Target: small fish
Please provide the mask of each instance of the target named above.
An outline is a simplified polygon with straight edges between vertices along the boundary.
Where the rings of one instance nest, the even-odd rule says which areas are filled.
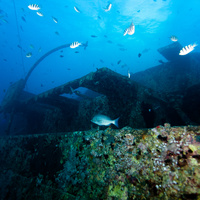
[[[121,60],[120,60],[116,63],[119,64],[121,63]]]
[[[70,46],[70,48],[76,48],[82,44],[78,42],[73,42]]]
[[[98,19],[101,19],[100,15],[99,17],[98,15]]]
[[[79,53],[79,51],[75,51],[75,53]]]
[[[68,71],[72,69],[71,68],[67,68]]]
[[[23,32],[24,31],[22,26],[20,24],[20,28]]]
[[[142,54],[140,52],[138,55],[139,59],[140,58]]]
[[[7,59],[2,59],[6,62],[7,62]]]
[[[52,17],[53,21],[56,23],[58,23],[58,20],[54,17]]]
[[[147,48],[143,50],[142,53],[147,53],[150,49],[149,47],[147,50]]]
[[[135,26],[132,22],[131,25],[126,29],[125,30],[123,35],[125,36],[126,34],[131,35],[133,35],[135,32]]]
[[[130,74],[131,76],[129,69],[128,70],[128,77],[130,80]]]
[[[91,37],[96,38],[98,36],[94,35],[91,35]]]
[[[85,41],[87,42],[81,45],[84,46],[84,49],[85,51],[88,45],[88,41]]]
[[[159,63],[164,64],[166,63],[162,60],[158,60]]]
[[[124,48],[119,48],[119,50],[124,51],[128,50]]]
[[[22,15],[21,19],[25,22],[26,22],[26,20]]]
[[[125,64],[120,67],[123,68],[127,66],[127,64]]]
[[[34,49],[34,46],[31,44],[28,46],[32,49]]]
[[[59,35],[59,32],[56,31],[55,34],[58,35]]]
[[[171,41],[176,42],[178,41],[178,38],[175,36],[173,35],[170,37]]]
[[[62,58],[65,56],[61,55],[59,56]]]
[[[21,49],[23,48],[19,45],[16,46]]]
[[[26,54],[26,57],[29,58],[32,56],[32,53],[30,52]]]
[[[110,40],[106,41],[111,44],[114,43]]]
[[[4,88],[3,90],[4,94],[6,91]]]
[[[42,87],[45,85],[41,84],[41,88]]]
[[[9,22],[5,19],[1,19],[1,21],[5,22],[3,23],[7,23]]]
[[[99,115],[95,115],[91,121],[92,122],[100,126],[108,126],[112,124],[114,124],[117,128],[118,126],[118,122],[119,118],[115,119],[116,120],[111,120],[110,117],[104,115],[98,114]]]
[[[80,13],[80,10],[76,7],[74,5],[74,10],[79,13]]]
[[[182,48],[180,51],[179,55],[185,55],[189,53],[194,50],[194,46],[195,47],[198,45],[194,43],[193,45],[189,45]]]
[[[37,15],[42,17],[43,15],[44,14],[40,12],[36,12]]]
[[[105,63],[104,62],[101,58],[100,61],[101,63]]]
[[[113,4],[109,3],[106,8],[105,10],[104,8],[105,12],[106,12],[110,11],[112,6],[112,5]]]
[[[36,4],[30,4],[28,7],[29,9],[34,10],[39,10],[41,8]]]

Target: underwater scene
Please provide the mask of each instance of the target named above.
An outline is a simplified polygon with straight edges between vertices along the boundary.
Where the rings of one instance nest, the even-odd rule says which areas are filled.
[[[187,1],[177,0],[117,0],[113,1],[85,0],[30,1],[0,0],[0,50],[1,54],[0,63],[0,199],[5,200],[37,199],[48,200],[90,200],[95,199],[104,200],[130,200],[134,199],[153,200],[185,200],[200,199],[200,45],[200,17],[199,13],[200,1],[196,0]]]

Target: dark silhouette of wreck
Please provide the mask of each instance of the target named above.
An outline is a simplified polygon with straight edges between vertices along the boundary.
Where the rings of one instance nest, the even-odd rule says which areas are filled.
[[[80,78],[49,90],[38,95],[34,95],[24,91],[23,90],[27,80],[34,69],[46,56],[62,48],[68,47],[70,45],[63,45],[52,50],[39,59],[33,66],[25,79],[22,79],[10,86],[1,105],[0,112],[5,114],[7,118],[7,126],[5,131],[7,135],[64,132],[82,130],[88,130],[96,126],[90,121],[94,115],[99,113],[107,115],[112,118],[120,117],[119,124],[120,128],[125,126],[129,126],[133,128],[150,128],[167,122],[175,126],[194,124],[200,123],[199,114],[200,111],[198,99],[200,87],[199,86],[200,65],[199,58],[193,54],[181,57],[177,54],[181,46],[178,42],[158,50],[169,61],[153,68],[132,75],[130,79],[107,68],[101,68]],[[99,95],[92,96],[77,90],[80,86],[98,93]],[[78,100],[65,96],[72,93],[72,92],[80,98]],[[197,106],[195,110],[194,106]]]

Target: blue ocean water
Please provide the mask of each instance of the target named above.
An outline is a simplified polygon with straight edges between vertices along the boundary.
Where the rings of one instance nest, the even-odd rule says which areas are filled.
[[[25,90],[35,94],[38,94],[49,89],[83,76],[92,71],[96,71],[96,68],[107,67],[121,74],[127,75],[128,68],[133,73],[145,70],[159,64],[159,60],[166,60],[157,51],[157,49],[164,46],[172,43],[170,36],[175,35],[183,46],[191,44],[195,42],[199,43],[200,20],[199,11],[200,2],[197,0],[186,1],[178,0],[135,0],[95,1],[82,0],[68,1],[59,0],[57,1],[45,0],[41,1],[37,0],[33,1],[0,0],[0,36],[1,40],[0,49],[1,54],[0,65],[0,101],[2,101],[6,91],[11,84],[25,77],[32,65],[43,55],[52,49],[65,44],[70,44],[76,41],[83,43],[88,42],[88,46],[85,50],[80,46],[74,49],[66,48],[50,55],[41,62],[33,72],[28,80]],[[135,33],[132,35],[127,35],[123,36],[124,31],[132,22],[135,26]],[[42,16],[37,15],[35,11],[28,8],[30,4],[37,4],[40,8],[38,11],[44,15]],[[111,9],[105,13],[106,7],[111,3],[112,5]],[[29,51],[33,55],[29,58],[25,57]],[[75,11],[74,7],[80,10],[80,13]],[[194,51],[199,51],[199,46],[197,46]]]

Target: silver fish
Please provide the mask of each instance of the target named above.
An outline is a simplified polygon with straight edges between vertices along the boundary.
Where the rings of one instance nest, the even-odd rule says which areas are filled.
[[[119,118],[115,119],[116,120],[111,120],[110,117],[104,115],[98,114],[96,115],[95,115],[91,121],[92,122],[100,126],[108,126],[112,124],[114,124],[117,128],[118,126],[118,122]]]

